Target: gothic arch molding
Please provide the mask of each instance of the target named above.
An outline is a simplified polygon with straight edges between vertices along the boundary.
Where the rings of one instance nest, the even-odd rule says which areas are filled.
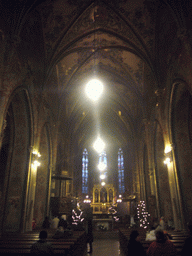
[[[50,196],[51,174],[51,145],[50,136],[48,126],[49,125],[45,124],[42,129],[41,132],[40,140],[39,149],[41,155],[40,162],[41,160],[41,165],[37,168],[36,185],[35,197],[34,206],[34,217],[38,226],[40,226],[47,215],[49,215],[49,200]]]
[[[20,87],[13,92],[8,102],[5,114],[4,120],[7,120],[7,125],[4,130],[4,135],[1,148],[1,158],[3,157],[2,153],[5,153],[6,158],[3,170],[4,174],[3,182],[1,185],[3,198],[2,203],[2,214],[1,212],[2,220],[2,228],[4,232],[11,230],[20,231],[24,229],[26,212],[27,202],[27,198],[29,185],[30,165],[30,147],[32,143],[33,139],[32,131],[33,127],[31,107],[30,100],[28,95],[28,91],[24,87]]]
[[[186,223],[188,222],[192,213],[192,209],[191,202],[192,194],[190,188],[192,180],[192,174],[191,170],[192,160],[191,162],[192,156],[191,131],[192,115],[192,95],[189,86],[183,81],[178,81],[173,84],[170,105],[169,121],[171,129],[171,138],[173,145],[174,149],[175,171],[174,171],[176,183],[175,184],[177,191],[174,196],[178,200],[177,205],[177,216],[183,211],[183,217]]]
[[[157,201],[158,217],[164,216],[166,220],[173,218],[172,211],[172,206],[171,195],[170,190],[169,175],[167,167],[164,163],[164,150],[165,146],[164,139],[163,130],[161,126],[158,121],[156,121],[154,139],[154,158],[155,166],[156,186],[156,193]]]

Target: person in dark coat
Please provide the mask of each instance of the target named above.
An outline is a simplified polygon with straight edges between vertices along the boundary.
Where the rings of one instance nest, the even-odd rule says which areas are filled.
[[[42,230],[39,235],[39,240],[32,245],[31,248],[30,253],[35,256],[36,255],[43,255],[52,256],[54,253],[53,247],[52,247],[51,243],[50,243],[46,241],[47,237],[47,232],[46,230]]]
[[[46,216],[43,222],[42,227],[44,229],[49,229],[50,227],[50,223],[49,218],[50,217]]]
[[[147,251],[147,256],[177,256],[177,250],[173,242],[169,240],[162,230],[160,230],[156,232],[156,241],[152,242],[149,247]]]
[[[67,221],[62,218],[61,218],[58,225],[58,228],[52,238],[57,239],[61,238],[65,238],[73,235],[73,234],[72,230],[68,229],[68,225]]]
[[[66,229],[68,225],[67,221],[61,217],[60,218],[58,225],[58,229],[59,227],[63,227],[63,229]]]
[[[92,253],[93,247],[92,249],[93,237],[93,227],[92,222],[93,218],[92,209],[90,206],[91,205],[87,205],[84,209],[84,226],[86,234],[86,239],[88,246],[89,244],[89,249],[88,253]]]
[[[191,220],[188,224],[188,228],[190,233],[189,232],[189,237],[187,238],[186,239],[184,243],[184,245],[182,249],[181,256],[191,256],[192,242],[192,222]]]
[[[86,228],[87,242],[89,245],[90,250],[89,251],[88,253],[92,253],[92,249],[93,237],[93,231],[92,222],[92,218],[88,219],[87,218]]]
[[[133,230],[130,235],[130,238],[128,244],[128,249],[127,247],[128,251],[127,256],[134,256],[138,255],[141,256],[145,256],[146,254],[144,249],[140,241],[139,240],[139,234],[137,230]]]

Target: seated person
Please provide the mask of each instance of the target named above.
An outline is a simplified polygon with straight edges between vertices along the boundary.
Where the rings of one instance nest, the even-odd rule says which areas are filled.
[[[155,227],[152,227],[149,233],[146,234],[146,239],[144,240],[149,241],[155,241],[156,239],[156,232]]]
[[[39,236],[39,240],[32,245],[31,248],[30,253],[34,255],[50,255],[50,256],[54,254],[54,253],[51,243],[49,243],[46,241],[47,237],[47,232],[48,231],[44,230],[40,232]]]
[[[191,221],[188,223],[189,237],[185,239],[184,245],[181,252],[181,256],[190,256],[191,254],[192,237],[192,221]]]
[[[63,219],[63,220],[59,222],[58,229],[57,229],[55,234],[54,234],[52,238],[59,239],[59,238],[63,238],[73,235],[73,233],[69,228],[68,230],[68,225],[66,220]]]
[[[156,232],[156,241],[152,242],[149,247],[147,251],[147,256],[160,256],[164,255],[165,256],[177,256],[177,250],[173,242],[169,240],[168,240],[166,236],[162,230]]]
[[[137,230],[133,230],[130,235],[130,239],[129,240],[127,249],[128,251],[127,256],[146,256],[146,255],[143,245],[141,244],[139,234]]]

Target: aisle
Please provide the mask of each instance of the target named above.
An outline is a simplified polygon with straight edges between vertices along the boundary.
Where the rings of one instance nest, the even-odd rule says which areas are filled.
[[[120,250],[119,242],[118,233],[117,231],[110,231],[108,232],[96,232],[94,233],[93,252],[91,253],[87,253],[87,256],[108,256],[106,255],[113,256],[124,256]]]

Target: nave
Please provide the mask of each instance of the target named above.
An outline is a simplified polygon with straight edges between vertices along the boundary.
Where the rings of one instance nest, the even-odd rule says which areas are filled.
[[[87,256],[103,256],[107,255],[114,256],[124,256],[124,255],[120,247],[118,230],[117,231],[99,232],[95,231],[94,234],[93,249],[92,253],[87,253]],[[88,249],[89,251],[89,246]]]
[[[47,232],[48,233],[47,242],[51,244],[55,255],[70,256],[103,256],[107,255],[114,256],[124,256],[123,252],[120,249],[119,233],[118,230],[101,232],[103,231],[94,231],[93,234],[94,237],[92,253],[88,253],[89,251],[89,246],[86,242],[86,237],[84,231],[73,231],[73,235],[71,236],[59,239],[53,239],[54,230],[49,229]],[[23,256],[30,255],[31,251],[31,246],[39,240],[39,234],[41,230],[35,230],[30,232],[24,233],[11,233],[0,236],[0,254],[3,256],[7,256],[8,254],[16,256],[16,255]]]
[[[58,239],[53,238],[53,234],[55,234],[55,230],[47,230],[48,235],[47,239],[46,239],[48,243],[51,243],[53,249],[54,255],[63,256],[103,256],[107,255],[114,256],[123,256],[127,255],[127,247],[130,235],[133,229],[123,227],[119,229],[107,231],[93,231],[93,235],[94,237],[92,246],[93,248],[92,253],[88,253],[89,251],[89,247],[86,242],[86,235],[84,230],[80,231],[74,230],[72,236],[68,236]],[[33,230],[35,231],[24,233],[11,233],[0,236],[0,252],[1,256],[13,255],[14,256],[26,256],[31,255],[31,246],[39,240],[39,236],[40,230]],[[181,254],[184,244],[185,240],[189,237],[189,233],[185,231],[168,230],[169,238],[174,244],[176,248],[177,252],[177,256],[181,256]],[[152,242],[145,240],[146,236],[146,231],[139,229],[137,229],[140,235],[140,240],[146,252]]]
[[[157,221],[163,216],[166,223],[170,223],[178,231],[187,230],[187,223],[191,221],[192,215],[192,53],[192,1],[164,0],[109,0],[36,0],[14,1],[0,0],[0,175],[0,236],[8,233],[21,234],[33,231],[33,222],[40,229],[45,217],[65,215],[67,220],[72,218],[72,212],[79,212],[85,202],[90,204],[97,222],[105,216],[108,223],[112,223],[112,212],[122,219],[126,223],[130,224],[126,216],[130,215],[132,221],[145,202],[147,212],[152,220]],[[101,85],[100,98],[95,102],[95,97],[91,99],[86,86],[93,83],[97,89],[97,82]],[[28,248],[30,243],[34,238],[32,233],[30,240],[19,245]]]

